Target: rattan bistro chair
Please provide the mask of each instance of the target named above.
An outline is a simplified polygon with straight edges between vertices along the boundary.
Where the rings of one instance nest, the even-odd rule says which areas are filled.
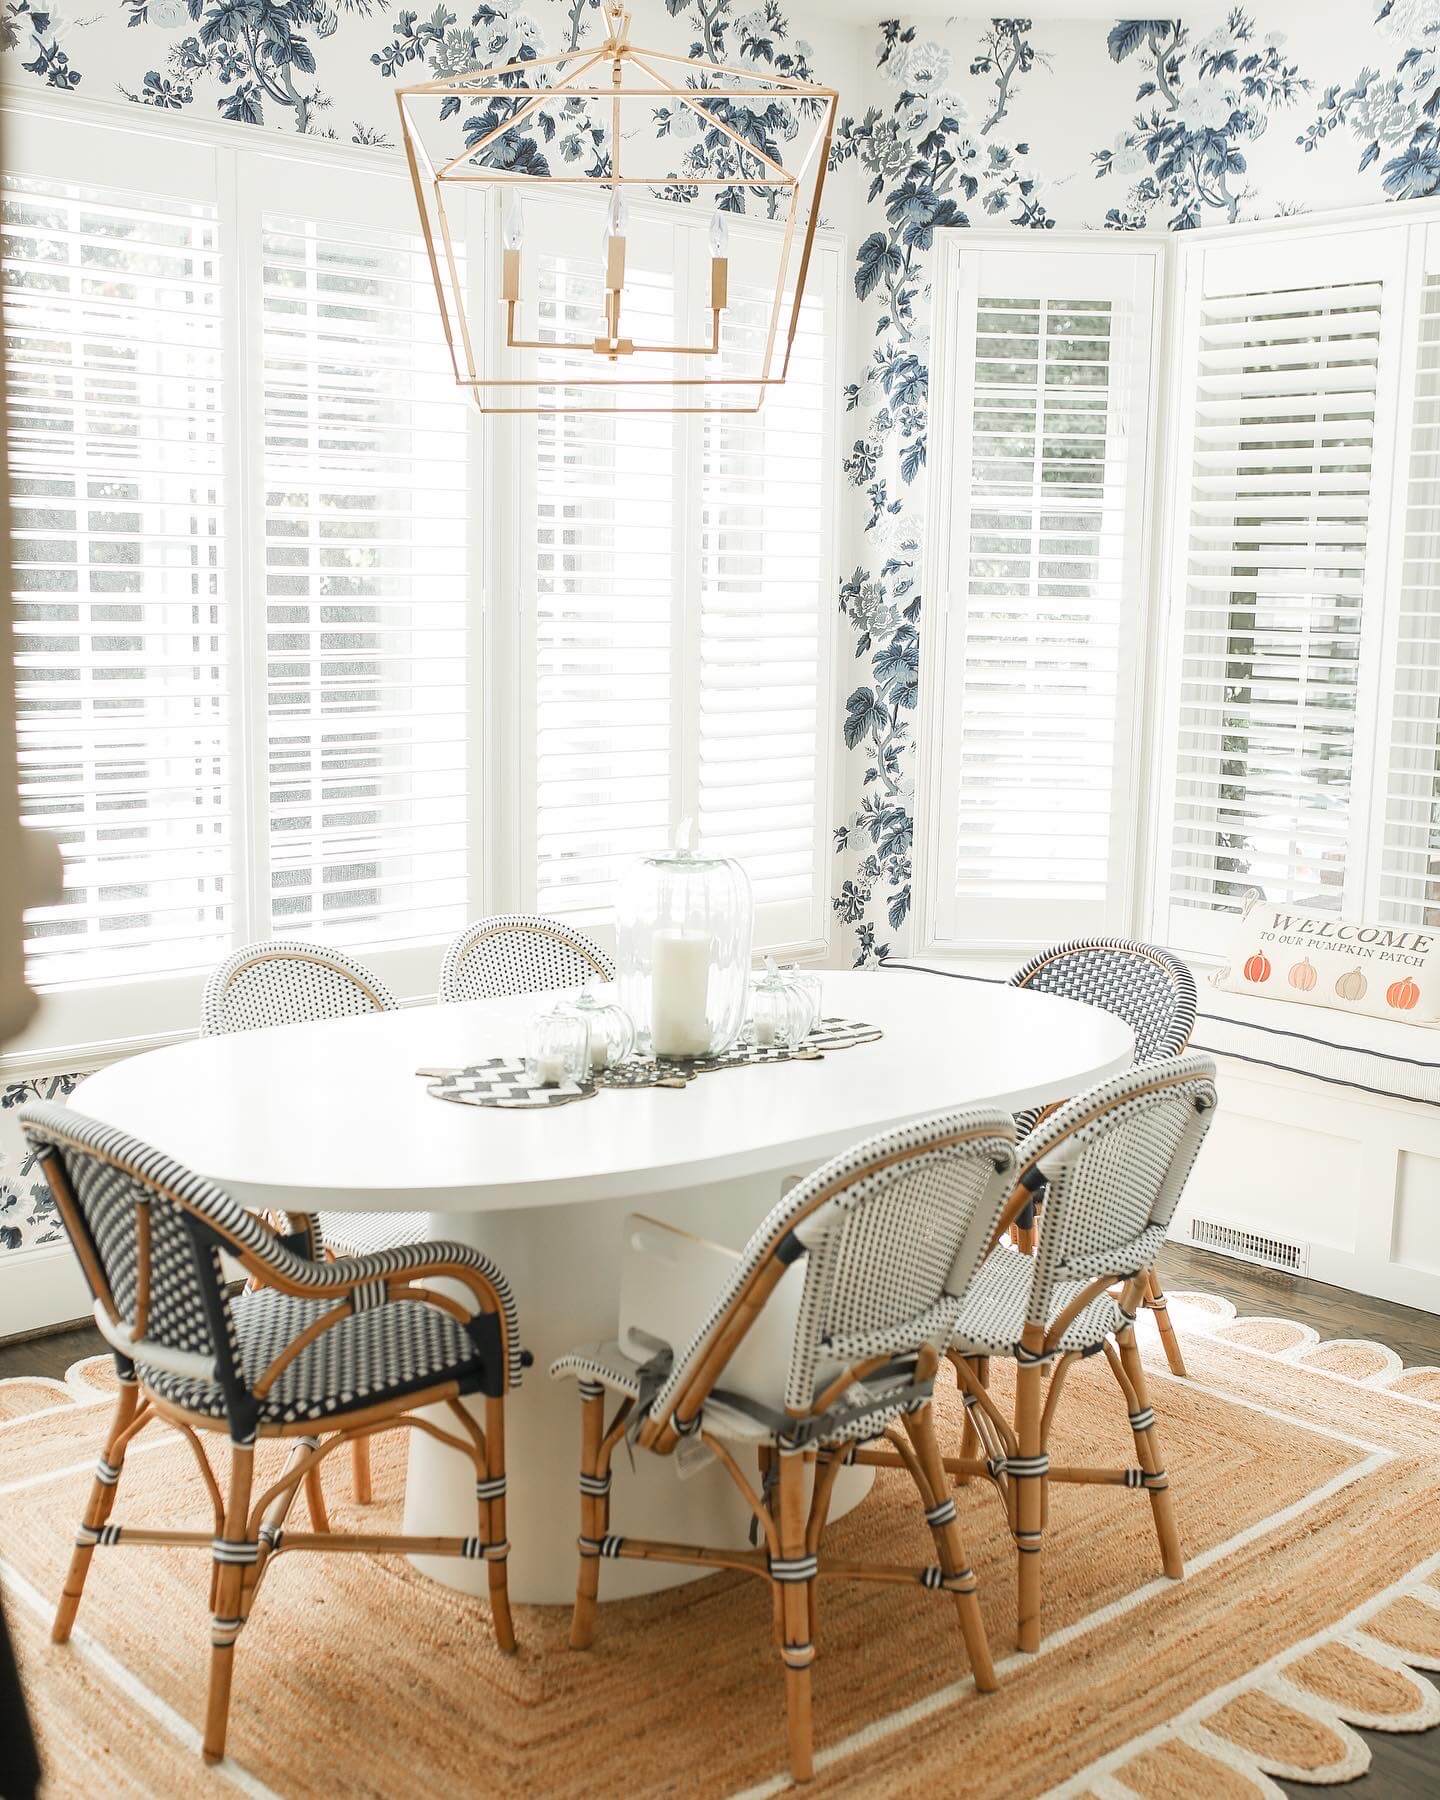
[[[281,939],[253,943],[232,954],[207,978],[202,1001],[202,1031],[207,1037],[278,1025],[397,1010],[397,1004],[379,978],[357,960],[321,944]],[[292,1212],[283,1222],[290,1232],[299,1233],[310,1256],[360,1257],[422,1240],[425,1220],[412,1212],[304,1215]],[[352,1477],[357,1500],[367,1505],[372,1497],[368,1442],[357,1438],[352,1445]]]
[[[1148,1492],[1166,1576],[1181,1578],[1183,1560],[1144,1372],[1135,1343],[1134,1318],[1144,1286],[1216,1107],[1213,1062],[1194,1053],[1143,1065],[1074,1098],[1052,1113],[1024,1142],[1025,1167],[1038,1168],[1049,1185],[1035,1254],[1026,1254],[1005,1241],[1004,1229],[961,1308],[950,1354],[966,1401],[967,1428],[959,1457],[945,1457],[945,1468],[962,1482],[987,1475],[1000,1492],[1018,1549],[1018,1644],[1024,1652],[1039,1648],[1042,1544],[1051,1482],[1107,1483]],[[1077,1357],[1103,1353],[1124,1398],[1139,1466],[1131,1469],[1050,1468],[1047,1444],[1069,1370]],[[990,1358],[1012,1356],[1017,1363],[1015,1421],[1007,1421],[987,1390]],[[970,1456],[966,1445],[978,1433],[984,1456]],[[1005,1211],[1008,1216],[1026,1190],[1020,1186]],[[1051,1377],[1042,1399],[1042,1373],[1048,1365]]]
[[[1135,1065],[1182,1054],[1191,1039],[1197,1010],[1197,993],[1191,972],[1183,962],[1160,947],[1125,938],[1093,938],[1064,942],[1039,953],[1012,974],[1009,985],[1054,994],[1106,1010],[1125,1021],[1135,1032]],[[1165,1297],[1153,1272],[1148,1276],[1144,1303],[1153,1310],[1172,1373],[1183,1377],[1186,1372],[1181,1349],[1169,1320]],[[1050,1109],[1037,1109],[1017,1114],[1016,1123],[1021,1142],[1021,1163],[1026,1163],[1024,1140]],[[1034,1248],[1034,1204],[1023,1209],[1015,1227],[1023,1248]]]
[[[818,1577],[905,1582],[952,1595],[977,1688],[987,1692],[996,1684],[975,1586],[941,1465],[930,1405],[936,1368],[962,1301],[996,1234],[1014,1175],[1013,1125],[1003,1112],[956,1112],[871,1139],[827,1164],[792,1189],[756,1230],[689,1344],[640,1365],[613,1343],[575,1351],[555,1362],[551,1374],[578,1380],[582,1414],[579,1567],[571,1645],[585,1649],[593,1637],[601,1558],[647,1558],[742,1571],[771,1584],[777,1640],[786,1672],[791,1771],[797,1781],[812,1775],[811,1669],[815,1656]],[[669,1456],[683,1440],[707,1446],[737,1486],[755,1519],[765,1547],[746,1551],[663,1543],[611,1534],[609,1509],[612,1454],[625,1436],[640,1451]],[[938,1559],[927,1568],[829,1563],[821,1545],[833,1484],[846,1459],[902,1464],[913,1477]],[[768,1401],[731,1378],[738,1351],[764,1307],[793,1307],[788,1371],[777,1369]],[[748,1452],[757,1459],[760,1481],[753,1486],[737,1460]],[[812,1498],[805,1504],[805,1463],[816,1461]],[[607,1422],[606,1390],[619,1401]],[[863,1447],[886,1439],[885,1452]]]
[[[443,1004],[581,986],[594,981],[608,982],[616,978],[613,963],[588,937],[560,921],[538,916],[512,914],[487,916],[469,925],[449,945],[442,963],[438,998]]]
[[[235,952],[212,972],[206,983],[202,1004],[202,1034],[212,1036],[291,1023],[395,1011],[397,1004],[383,983],[360,962],[335,949],[303,941],[273,940],[258,942]],[[302,1215],[292,1215],[291,1224],[310,1231],[313,1253],[359,1256],[418,1241],[423,1225],[412,1212],[321,1215],[317,1226]]]
[[[52,1634],[57,1643],[68,1639],[96,1547],[166,1545],[211,1550],[212,1647],[202,1751],[211,1762],[224,1754],[235,1644],[275,1558],[299,1550],[483,1558],[487,1563],[493,1627],[501,1650],[515,1648],[506,1585],[504,1397],[529,1359],[519,1346],[514,1304],[502,1273],[475,1249],[450,1243],[415,1244],[362,1259],[316,1262],[296,1252],[220,1190],[141,1142],[59,1106],[33,1105],[19,1114],[94,1296],[96,1323],[113,1349],[121,1389],[76,1540]],[[476,1476],[477,1534],[463,1539],[332,1532],[315,1518],[319,1466],[338,1445],[397,1427],[426,1431],[471,1460]],[[130,1442],[157,1419],[177,1429],[197,1458],[213,1510],[213,1531],[159,1530],[110,1522]],[[253,1467],[257,1439],[285,1439],[292,1446],[282,1474],[256,1494]],[[200,1435],[225,1432],[230,1438],[229,1486],[223,1495]],[[264,1285],[230,1298],[220,1253],[227,1252]],[[310,1532],[290,1532],[285,1521],[302,1483],[312,1508]],[[446,1404],[458,1427],[448,1431],[417,1415],[418,1407]],[[460,1284],[466,1304],[417,1285],[438,1277]],[[470,1393],[485,1396],[483,1431],[460,1401]]]

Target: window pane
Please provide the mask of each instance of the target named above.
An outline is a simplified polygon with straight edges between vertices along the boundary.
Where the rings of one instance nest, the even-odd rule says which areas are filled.
[[[277,935],[320,934],[330,942],[377,945],[434,936],[459,928],[467,916],[466,403],[456,389],[441,337],[429,271],[420,243],[406,235],[269,214],[262,220],[265,759],[270,930]]]
[[[830,604],[820,591],[826,563],[822,516],[826,474],[824,301],[814,290],[805,301],[785,384],[769,391],[758,413],[714,413],[705,419],[701,503],[701,561],[698,753],[698,819],[701,846],[709,853],[733,856],[745,864],[758,904],[808,901],[814,893],[823,721],[823,625]],[[722,340],[722,369],[747,371],[761,366],[774,292],[732,281]]]
[[[1384,919],[1413,926],[1440,926],[1440,275],[1426,277],[1420,299],[1417,352],[1409,446],[1407,505],[1400,568],[1398,627],[1382,857],[1381,904]]]
[[[1382,298],[1380,283],[1363,281],[1208,298],[1201,303],[1179,708],[1171,904],[1183,916],[1173,935],[1186,942],[1185,912],[1239,912],[1247,893],[1313,910],[1338,910],[1344,905],[1360,681],[1361,619],[1367,556]]]
[[[22,817],[60,837],[65,861],[64,901],[28,914],[25,943],[33,981],[58,984],[203,967],[227,948],[235,889],[222,460],[220,253],[213,209],[40,180],[6,178],[3,250]]]

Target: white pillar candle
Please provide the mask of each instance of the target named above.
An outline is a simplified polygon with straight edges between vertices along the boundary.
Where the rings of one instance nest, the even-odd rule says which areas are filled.
[[[756,1016],[753,1022],[753,1041],[757,1047],[773,1047],[776,1040],[776,1028],[773,1019],[767,1016]]]
[[[711,1036],[706,1015],[711,948],[709,934],[661,929],[652,938],[651,1017],[652,1048],[657,1056],[694,1057],[708,1053]]]
[[[562,1055],[538,1055],[535,1060],[535,1078],[541,1087],[557,1087],[564,1081],[566,1073],[565,1061]]]
[[[610,1060],[608,1036],[605,1032],[592,1028],[590,1039],[590,1066],[593,1072],[602,1072],[608,1069]]]

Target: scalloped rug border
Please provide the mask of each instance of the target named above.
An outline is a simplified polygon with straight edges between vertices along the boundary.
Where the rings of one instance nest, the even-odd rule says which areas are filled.
[[[1371,1768],[1371,1750],[1353,1727],[1400,1733],[1424,1732],[1440,1724],[1440,1689],[1414,1676],[1412,1670],[1440,1671],[1440,1557],[1437,1553],[1337,1623],[1192,1705],[1174,1719],[1115,1750],[1051,1790],[1051,1800],[1146,1800],[1159,1795],[1249,1794],[1284,1800],[1276,1778],[1307,1786],[1353,1782]],[[1311,1326],[1275,1315],[1240,1315],[1233,1303],[1218,1295],[1186,1289],[1166,1292],[1177,1332],[1212,1337],[1266,1360],[1301,1366],[1351,1388],[1378,1389],[1440,1413],[1440,1366],[1404,1365],[1396,1353],[1372,1339],[1324,1338]]]
[[[1048,1800],[1192,1800],[1213,1794],[1284,1799],[1276,1778],[1298,1784],[1333,1785],[1354,1781],[1370,1770],[1371,1750],[1355,1728],[1414,1734],[1440,1725],[1440,1691],[1412,1671],[1440,1671],[1440,1557],[1437,1553],[1331,1626],[1202,1698],[1172,1719],[1116,1748],[1049,1791]],[[1245,1315],[1220,1295],[1176,1289],[1168,1294],[1172,1318],[1180,1334],[1212,1337],[1262,1359],[1301,1366],[1350,1388],[1382,1389],[1430,1412],[1440,1413],[1440,1366],[1405,1366],[1388,1347],[1367,1339],[1322,1339],[1312,1327],[1277,1316]],[[108,1354],[72,1363],[62,1380],[51,1377],[0,1377],[0,1428],[52,1411],[101,1403],[114,1391]],[[818,1759],[825,1773],[843,1776],[847,1745],[839,1744]],[[749,1791],[771,1793],[790,1785],[783,1778]]]

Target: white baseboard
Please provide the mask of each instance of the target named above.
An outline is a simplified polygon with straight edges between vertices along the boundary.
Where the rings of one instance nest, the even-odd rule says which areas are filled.
[[[67,1240],[56,1244],[7,1252],[0,1259],[0,1339],[91,1317],[92,1301],[74,1251]]]
[[[1316,1082],[1305,1076],[1230,1060],[1218,1056],[1220,1106],[1172,1228],[1172,1242],[1188,1244],[1190,1219],[1198,1215],[1261,1234],[1304,1243],[1309,1278],[1392,1302],[1440,1313],[1440,1108]]]

